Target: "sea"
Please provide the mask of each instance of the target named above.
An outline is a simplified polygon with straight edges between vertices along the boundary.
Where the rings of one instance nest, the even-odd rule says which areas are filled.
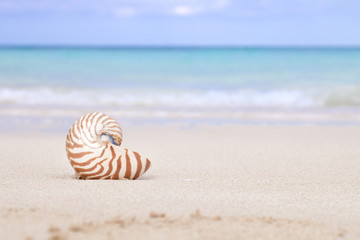
[[[172,121],[221,124],[225,123],[244,124],[301,124],[305,123],[338,124],[360,124],[360,48],[339,47],[176,47],[100,47],[78,46],[74,47],[56,46],[1,46],[0,51],[0,118],[10,121],[15,117],[24,121],[32,116],[48,119],[55,116],[67,116],[71,118],[85,111],[100,111],[109,112],[130,122],[147,122],[160,123]]]

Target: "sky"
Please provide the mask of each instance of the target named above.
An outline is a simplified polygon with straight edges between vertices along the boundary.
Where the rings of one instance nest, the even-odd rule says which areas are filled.
[[[193,46],[206,45],[232,46],[236,45],[247,46],[350,46],[360,46],[360,0],[152,0],[12,0],[0,0],[0,44],[5,45],[144,45],[158,46],[170,45],[188,45]]]

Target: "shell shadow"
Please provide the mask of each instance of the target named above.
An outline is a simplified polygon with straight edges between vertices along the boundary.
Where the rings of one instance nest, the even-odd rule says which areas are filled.
[[[151,180],[156,179],[156,176],[151,174],[152,175],[143,175],[141,176],[137,179],[134,181],[143,180]]]
[[[77,179],[75,176],[75,174],[63,174],[59,175],[56,175],[55,179],[70,180],[75,180],[84,181],[84,179]],[[152,175],[143,175],[141,176],[135,180],[134,181],[152,180],[157,178],[155,177],[157,176]],[[95,179],[92,180],[90,179],[85,181],[100,181]],[[123,181],[121,180],[109,180],[112,181]],[[134,180],[130,180],[132,181]]]

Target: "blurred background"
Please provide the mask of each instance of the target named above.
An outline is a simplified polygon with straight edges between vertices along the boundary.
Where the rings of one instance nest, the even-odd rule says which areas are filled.
[[[179,123],[183,125],[216,124],[360,124],[360,2],[355,0],[256,0],[252,1],[216,0],[150,0],[106,0],[102,1],[86,0],[0,0],[0,122],[2,131],[64,131],[80,115],[89,111],[103,111],[112,115],[124,124],[152,124]]]

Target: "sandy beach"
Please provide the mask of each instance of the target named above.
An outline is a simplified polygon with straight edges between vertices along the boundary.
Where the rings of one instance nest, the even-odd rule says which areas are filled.
[[[152,162],[150,170],[137,181],[92,181],[76,180],[66,156],[65,143],[66,132],[53,133],[1,134],[0,139],[1,143],[0,224],[1,239],[175,239],[360,239],[360,209],[360,126],[312,125],[204,125],[186,127],[169,124],[161,125],[144,125],[123,126],[124,134],[123,145],[147,155]]]
[[[0,240],[279,240],[360,240],[360,30],[360,0],[336,1],[325,0],[313,1],[256,0],[252,1],[220,0],[94,1],[0,0]],[[89,180],[94,178],[124,180]]]

